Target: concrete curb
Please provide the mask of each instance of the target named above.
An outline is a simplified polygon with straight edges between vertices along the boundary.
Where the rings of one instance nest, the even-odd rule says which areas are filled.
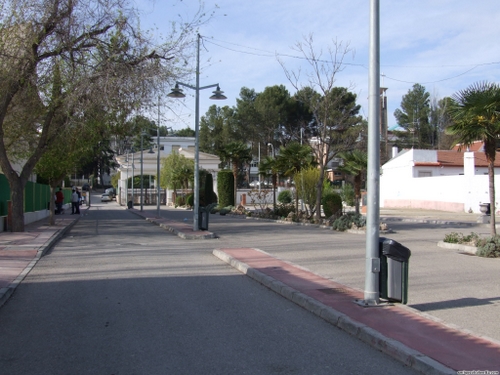
[[[153,224],[157,225],[162,228],[176,235],[181,238],[189,240],[195,240],[214,239],[219,237],[215,233],[207,231],[203,231],[202,233],[190,233],[179,228],[174,225],[169,224],[168,221],[161,218],[152,217],[148,217],[144,216],[141,212],[134,209],[128,209],[126,210],[140,217]],[[182,225],[182,223],[179,224]]]
[[[439,247],[448,249],[457,250],[460,252],[468,253],[471,254],[476,255],[477,249],[477,247],[467,245],[452,243],[448,243],[443,241],[439,241],[437,245]]]
[[[38,249],[35,257],[31,261],[9,286],[0,289],[0,307],[2,307],[8,300],[14,292],[19,285],[35,266],[37,263],[65,234],[68,231],[79,221],[80,217],[77,218],[67,225],[56,231],[53,236]]]
[[[262,273],[218,249],[212,251],[214,256],[227,263],[239,271],[248,276],[277,293],[318,316],[333,325],[345,331],[355,337],[375,348],[387,354],[411,368],[424,374],[439,375],[447,375],[456,374],[456,372],[427,356],[396,341],[385,336],[371,328],[352,319],[346,315],[337,311],[265,274]]]
[[[406,218],[396,217],[385,217],[381,216],[380,219],[381,222],[407,222],[422,223],[431,224],[448,225],[452,225],[468,227],[477,226],[479,223],[471,222],[467,222],[451,220],[431,219]]]

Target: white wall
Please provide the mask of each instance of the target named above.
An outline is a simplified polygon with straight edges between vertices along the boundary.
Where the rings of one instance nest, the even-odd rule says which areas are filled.
[[[387,170],[385,164],[383,167],[383,173],[380,178],[380,207],[391,208],[413,208],[441,210],[455,212],[469,212],[480,213],[480,203],[489,203],[489,187],[488,176],[483,174],[473,174],[479,172],[470,165],[470,153],[465,154],[466,165],[465,172],[462,168],[462,175],[425,177],[409,177],[409,171],[418,169],[412,167],[413,160],[410,155],[397,162],[395,158]],[[495,176],[496,198],[500,199],[500,175]],[[496,207],[500,206],[497,201]]]

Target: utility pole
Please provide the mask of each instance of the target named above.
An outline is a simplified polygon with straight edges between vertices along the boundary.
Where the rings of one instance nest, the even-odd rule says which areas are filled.
[[[380,179],[380,80],[380,18],[379,13],[380,9],[379,0],[370,0],[370,42],[369,65],[369,108],[368,131],[368,162],[367,185],[367,219],[366,242],[366,269],[364,299],[363,304],[369,306],[379,305],[379,282],[380,264],[379,251]]]

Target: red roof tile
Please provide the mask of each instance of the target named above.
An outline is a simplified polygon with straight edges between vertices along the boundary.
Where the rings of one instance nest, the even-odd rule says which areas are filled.
[[[473,152],[476,151],[480,151],[483,146],[483,141],[476,141],[469,145],[469,151]],[[460,151],[465,151],[468,149],[464,147],[463,148],[462,144],[457,144],[451,149],[458,152],[458,149],[462,147],[462,150]]]
[[[437,162],[439,166],[448,167],[463,167],[464,163],[463,161],[464,157],[464,151],[444,150],[437,150]],[[474,161],[476,167],[487,167],[488,165],[484,152],[474,152]],[[496,152],[495,167],[500,167],[500,152]],[[427,163],[426,165],[432,165]],[[417,163],[414,164],[417,165]]]

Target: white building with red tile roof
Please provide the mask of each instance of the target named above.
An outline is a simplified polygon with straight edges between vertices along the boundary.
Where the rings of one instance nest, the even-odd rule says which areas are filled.
[[[401,151],[381,167],[380,186],[380,207],[391,208],[413,208],[441,210],[455,212],[474,212],[480,213],[480,203],[489,203],[488,165],[483,151],[434,150],[422,150],[410,149]],[[498,151],[495,163],[495,179],[496,197],[500,197],[500,155]],[[481,146],[474,149],[480,150]]]

